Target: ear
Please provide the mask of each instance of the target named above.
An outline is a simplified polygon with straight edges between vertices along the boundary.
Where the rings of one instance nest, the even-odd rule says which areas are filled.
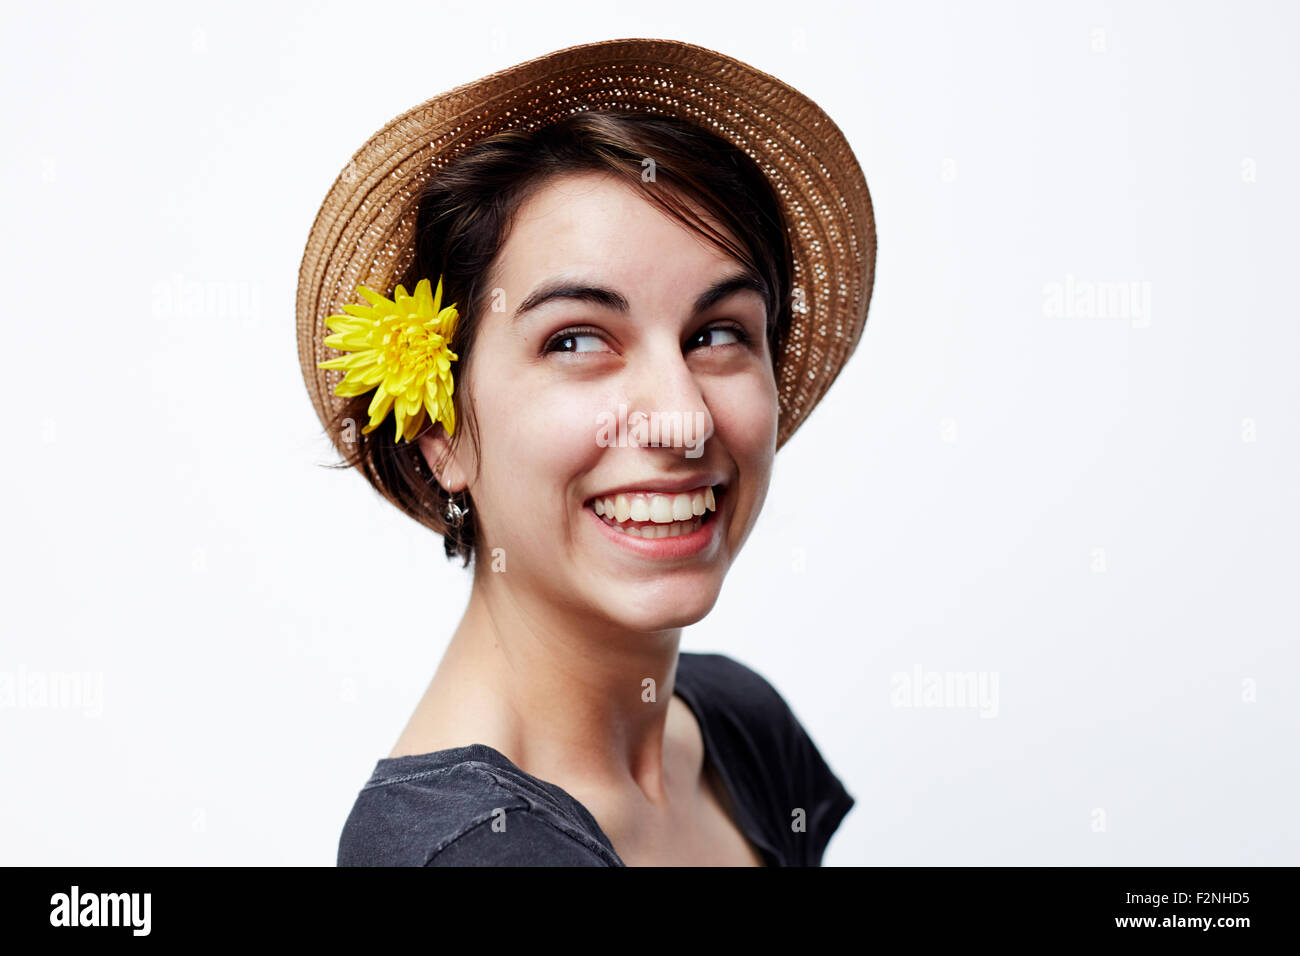
[[[462,456],[459,451],[452,455],[451,440],[442,423],[438,422],[431,428],[425,429],[416,439],[423,456],[430,469],[434,471],[435,479],[447,492],[452,493],[463,490],[468,484],[466,471],[461,460]]]

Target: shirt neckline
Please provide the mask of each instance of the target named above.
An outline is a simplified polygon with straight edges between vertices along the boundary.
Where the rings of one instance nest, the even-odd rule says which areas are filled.
[[[678,673],[674,688],[674,695],[680,697],[695,716],[703,738],[705,766],[712,765],[720,777],[738,819],[734,821],[741,831],[742,835],[758,848],[766,866],[771,867],[781,864],[779,854],[770,844],[750,814],[749,803],[741,800],[731,772],[724,762],[716,759],[717,750],[709,721],[705,717],[704,710],[695,694],[695,689],[681,681],[681,655],[679,655]]]
[[[374,773],[374,782],[401,775],[401,768],[435,759],[450,765],[475,757],[499,766],[567,800],[589,821],[602,845],[621,866],[626,865],[590,810],[572,795],[558,785],[529,774],[498,750],[486,744],[474,743],[422,754],[379,758]],[[780,866],[780,856],[755,824],[747,803],[740,799],[731,771],[724,762],[716,759],[717,749],[706,713],[688,679],[684,681],[682,664],[690,652],[680,652],[674,686],[674,695],[680,698],[694,716],[701,732],[704,750],[704,766],[712,765],[721,779],[738,819],[734,821],[743,835],[758,849],[767,867]]]

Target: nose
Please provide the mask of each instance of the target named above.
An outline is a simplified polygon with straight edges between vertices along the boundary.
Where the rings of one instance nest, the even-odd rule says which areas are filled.
[[[673,336],[664,336],[653,342],[646,340],[628,367],[626,389],[629,444],[674,448],[688,457],[700,457],[705,439],[713,434],[713,420],[698,378],[688,364],[679,342]]]

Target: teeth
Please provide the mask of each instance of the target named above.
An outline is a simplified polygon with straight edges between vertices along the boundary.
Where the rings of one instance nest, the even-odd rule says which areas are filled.
[[[664,531],[666,537],[674,526],[696,524],[695,519],[717,509],[715,496],[711,486],[688,493],[667,494],[651,493],[626,493],[594,499],[592,506],[597,515],[607,518],[610,523],[653,522],[656,527],[622,529],[642,536],[658,536],[658,531]]]
[[[643,526],[630,526],[625,528],[614,525],[619,530],[629,535],[644,538],[661,538],[677,536],[692,533],[700,528],[703,522],[699,517],[689,521],[675,522],[668,524],[655,524]]]

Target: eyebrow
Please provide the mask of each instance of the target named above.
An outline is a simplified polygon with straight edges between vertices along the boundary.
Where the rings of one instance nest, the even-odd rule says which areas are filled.
[[[626,298],[614,289],[564,278],[551,280],[535,288],[516,309],[512,321],[517,322],[527,313],[552,300],[559,299],[582,301],[625,314],[631,310]],[[693,315],[702,312],[737,292],[748,290],[759,294],[766,304],[768,297],[767,285],[753,273],[746,271],[722,278],[699,295],[693,305]]]

